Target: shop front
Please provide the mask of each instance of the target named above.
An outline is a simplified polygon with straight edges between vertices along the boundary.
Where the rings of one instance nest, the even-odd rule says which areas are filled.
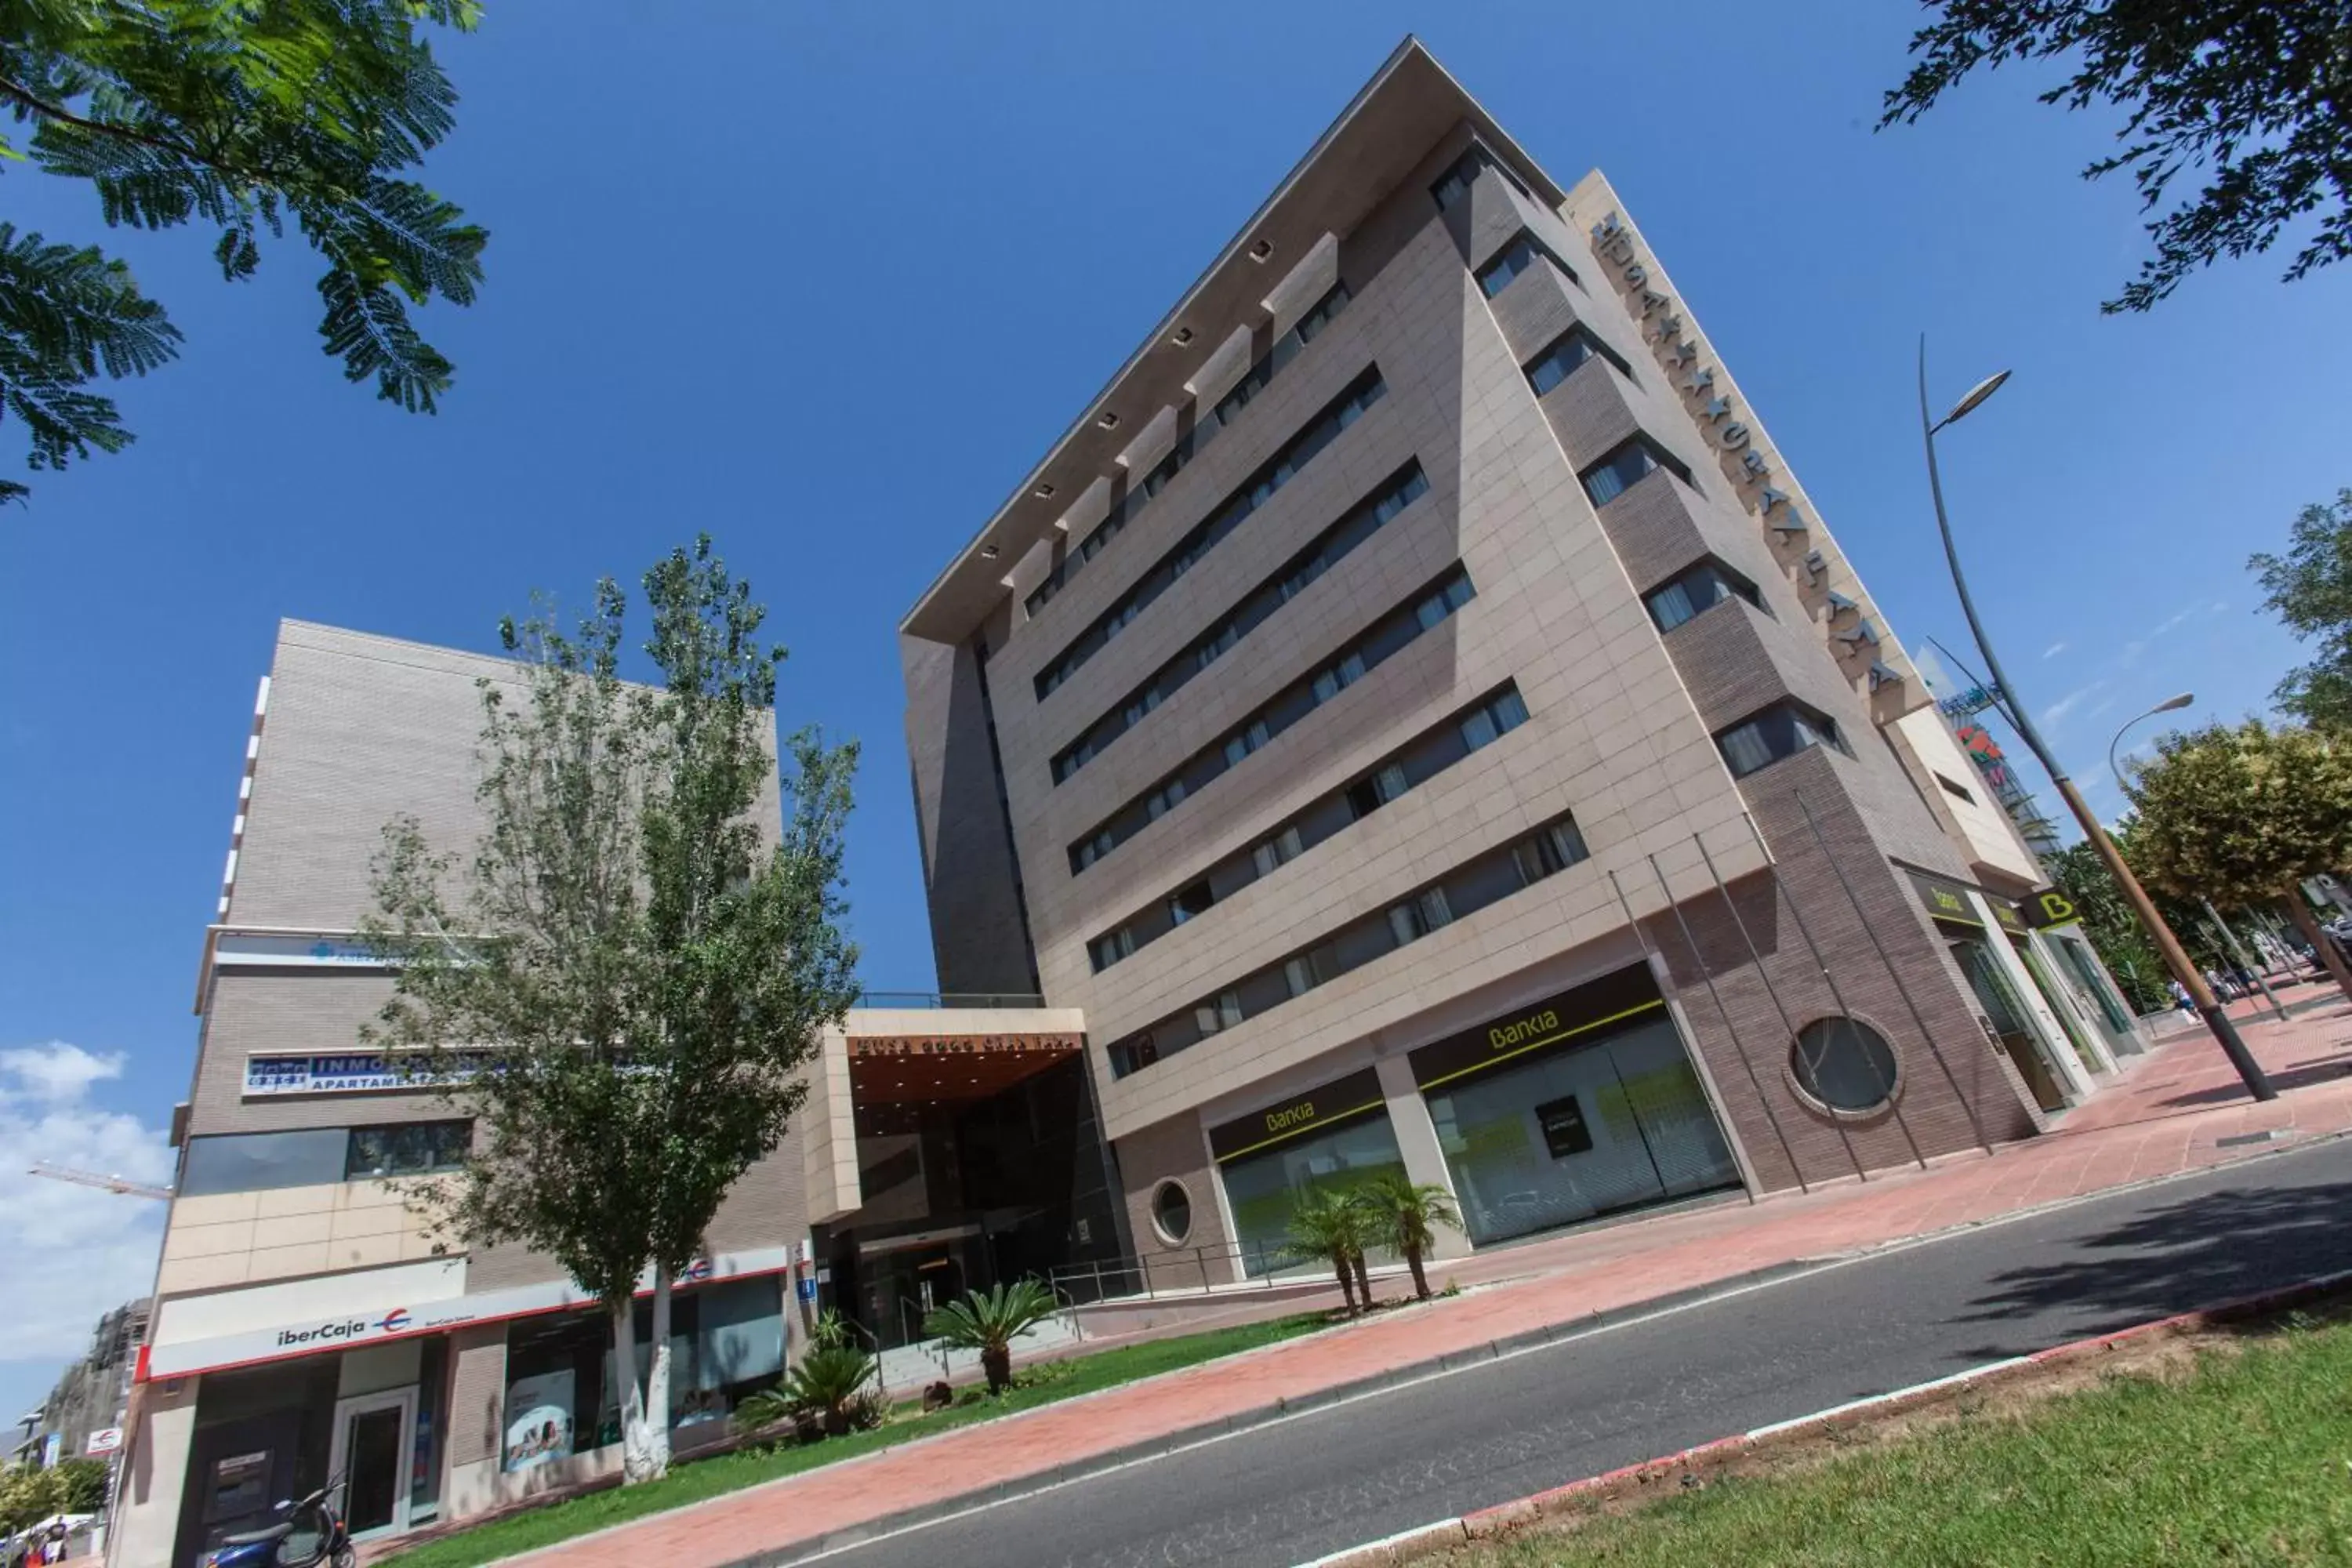
[[[1936,929],[1969,984],[1990,1031],[2044,1113],[2063,1110],[2076,1096],[2070,1090],[2079,1072],[2070,1072],[2057,1054],[2067,1047],[2050,1037],[2028,1005],[2020,979],[2025,973],[2003,934],[1990,930],[1966,886],[1914,871],[1909,878]]]
[[[1738,1169],[1682,1037],[1646,966],[1630,967],[1411,1052],[1413,1079],[1426,1104],[1471,1242],[1483,1245],[1739,1185]]]
[[[339,1477],[347,1478],[344,1504],[349,1529],[362,1542],[406,1532],[439,1518],[442,1459],[446,1435],[446,1343],[436,1336],[362,1349],[314,1354],[296,1362],[228,1371],[205,1377],[199,1394],[173,1561],[184,1568],[230,1534],[274,1523],[278,1501],[306,1495]]]
[[[587,1479],[617,1465],[621,1396],[607,1313],[566,1281],[387,1306],[333,1307],[281,1323],[266,1316],[280,1290],[316,1297],[331,1279],[254,1291],[248,1326],[201,1337],[173,1338],[168,1301],[159,1341],[140,1352],[142,1404],[186,1408],[186,1458],[174,1506],[157,1522],[170,1531],[169,1563],[186,1568],[228,1535],[273,1523],[278,1503],[341,1480],[349,1528],[360,1542],[400,1535],[446,1518],[465,1517],[560,1482]],[[697,1263],[672,1301],[669,1418],[680,1447],[719,1433],[737,1402],[780,1379],[787,1352],[784,1248]],[[651,1361],[650,1300],[636,1301],[638,1376]],[[451,1420],[464,1385],[469,1426],[461,1433]],[[346,1282],[356,1304],[370,1289],[363,1274]],[[166,1561],[160,1539],[148,1561]]]
[[[2112,1072],[2116,1062],[2109,1041],[2102,1032],[2094,1008],[2063,975],[2045,945],[2036,941],[2023,909],[2013,901],[1985,892],[1979,896],[1992,911],[1996,922],[2044,1004],[2064,1035],[2066,1044],[2086,1074]]]
[[[1366,1068],[1209,1130],[1209,1142],[1225,1196],[1242,1268],[1249,1276],[1321,1267],[1289,1251],[1290,1217],[1299,1198],[1313,1189],[1342,1194],[1391,1172],[1402,1173],[1404,1163],[1377,1074]]]

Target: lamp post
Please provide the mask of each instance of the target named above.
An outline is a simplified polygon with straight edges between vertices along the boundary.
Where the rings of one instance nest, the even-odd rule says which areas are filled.
[[[2123,785],[2115,751],[2126,732],[2143,721],[2161,713],[2186,709],[2195,701],[2193,693],[2184,692],[2172,697],[2129,720],[2117,730],[2107,750],[2109,772],[2119,790]]]
[[[1928,475],[1940,535],[1961,608],[2009,720],[2043,769],[2158,949],[2168,970],[2183,988],[2251,1094],[2259,1101],[2276,1099],[2276,1091],[2194,965],[2063,767],[2043,742],[2002,668],[1975,610],[1957,552],[1941,492],[1935,445],[1935,433],[1975,410],[2008,379],[2010,372],[2000,371],[1972,386],[1940,420],[1932,419],[1927,398],[1924,333],[1920,340],[1918,374],[1921,419]]]

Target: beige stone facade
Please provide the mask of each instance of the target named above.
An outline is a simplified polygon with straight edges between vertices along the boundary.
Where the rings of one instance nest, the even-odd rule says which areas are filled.
[[[1407,42],[908,614],[901,627],[917,803],[942,984],[968,991],[1037,989],[1086,1015],[1091,1069],[1139,1252],[1230,1249],[1269,1212],[1219,1132],[1263,1118],[1314,1131],[1317,1093],[1347,1084],[1356,1153],[1340,1133],[1291,1173],[1355,1159],[1460,1188],[1500,1121],[1430,1077],[1435,1044],[1527,1006],[1645,971],[1664,1012],[1622,1011],[1617,1031],[1668,1017],[1689,1078],[1677,1104],[1704,1104],[1725,1145],[1707,1166],[1717,1186],[1793,1187],[2033,1133],[2044,1110],[2089,1093],[2113,1052],[2072,1044],[1991,911],[2042,880],[2032,858],[1976,784],[1895,637],[1622,201],[1601,174],[1554,183],[1417,44]],[[1285,826],[1321,821],[1484,700],[1508,689],[1526,721],[1284,857]],[[1570,813],[1586,857],[1449,921],[1415,913],[1432,889],[1447,897]],[[1296,694],[1454,574],[1470,584],[1466,600],[1303,708]],[[1886,1091],[1862,1110],[1835,1109],[1797,1046],[1843,1031],[1884,1047],[1848,1055]],[[1632,1089],[1526,1107],[1524,1136],[1565,1162],[1599,1104],[1619,1120]],[[1409,471],[1426,488],[1327,560],[1350,510]],[[1738,586],[1685,616],[1653,597],[1700,567]],[[1286,455],[1373,377],[1380,395],[1295,463]],[[1836,740],[1753,761],[1788,714]],[[1969,919],[1937,918],[1922,898],[1955,887]],[[1163,1202],[1192,1217],[1181,1236],[1155,1219]]]

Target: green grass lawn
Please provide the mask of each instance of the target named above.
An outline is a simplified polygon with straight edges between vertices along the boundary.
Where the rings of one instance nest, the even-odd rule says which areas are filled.
[[[2189,1377],[2169,1383],[2126,1376],[2009,1415],[1967,1414],[1948,1425],[1836,1456],[1816,1469],[1724,1480],[1627,1514],[1588,1519],[1564,1533],[1535,1533],[1447,1556],[1446,1568],[1665,1568],[1669,1565],[1832,1568],[1977,1568],[1981,1565],[2352,1564],[2352,1326],[2295,1327],[2234,1354],[2209,1353]]]
[[[1309,1313],[1085,1354],[1022,1370],[1013,1387],[1000,1398],[981,1398],[926,1415],[907,1404],[884,1426],[811,1444],[745,1450],[680,1465],[660,1482],[634,1488],[608,1489],[557,1502],[427,1542],[395,1557],[402,1568],[467,1568],[548,1545],[606,1527],[965,1426],[983,1422],[1301,1335],[1328,1324],[1327,1314]]]

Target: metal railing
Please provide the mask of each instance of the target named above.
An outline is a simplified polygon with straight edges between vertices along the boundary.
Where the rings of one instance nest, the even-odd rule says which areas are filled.
[[[1303,1254],[1287,1243],[1234,1242],[1216,1246],[1171,1249],[1129,1259],[1056,1266],[1048,1279],[1049,1287],[1073,1308],[1130,1296],[1154,1300],[1163,1294],[1196,1294],[1213,1289],[1259,1289],[1331,1277],[1330,1264],[1319,1257]],[[1400,1261],[1390,1248],[1381,1247],[1366,1253],[1367,1267],[1387,1268]]]
[[[851,1331],[865,1342],[866,1353],[873,1360],[875,1367],[874,1374],[877,1391],[887,1398],[887,1389],[883,1369],[882,1350],[877,1336],[862,1323],[845,1313],[836,1312],[835,1317],[838,1323]]]
[[[902,1348],[913,1349],[927,1357],[935,1355],[939,1362],[942,1380],[952,1375],[945,1341],[925,1339],[923,1326],[929,1315],[928,1310],[913,1299],[902,1295],[897,1298],[901,1328],[908,1335]]]
[[[883,1009],[1043,1009],[1046,1005],[1044,996],[1034,994],[1003,993],[932,993],[886,991],[862,991],[852,1006],[858,1008]]]

